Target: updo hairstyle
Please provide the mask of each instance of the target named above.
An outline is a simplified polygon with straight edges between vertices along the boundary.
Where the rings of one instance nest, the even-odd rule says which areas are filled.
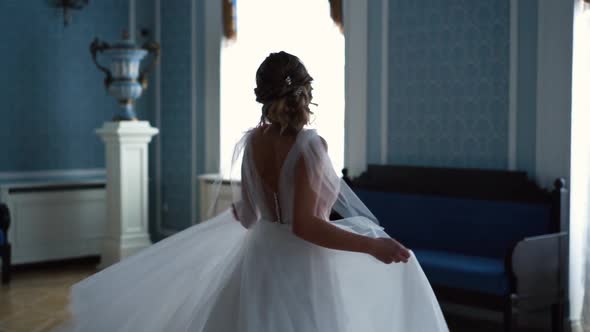
[[[277,53],[271,53],[261,64],[256,73],[256,87],[254,90],[256,96],[256,100],[262,104],[262,112],[260,125],[269,124],[276,124],[280,125],[282,134],[286,129],[291,129],[297,132],[309,123],[311,113],[309,106],[312,99],[312,92],[311,83],[313,79],[308,73],[302,62],[295,56],[282,51]]]

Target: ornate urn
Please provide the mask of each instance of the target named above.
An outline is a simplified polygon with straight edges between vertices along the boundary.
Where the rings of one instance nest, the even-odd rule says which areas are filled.
[[[155,42],[151,42],[145,43],[142,47],[138,47],[129,37],[128,33],[124,31],[122,40],[111,45],[96,38],[90,46],[93,61],[99,69],[104,72],[106,76],[104,82],[107,91],[119,102],[121,109],[119,113],[114,116],[113,121],[138,120],[134,110],[134,103],[141,95],[143,90],[147,88],[147,74],[157,63],[159,59],[160,45]],[[140,67],[141,62],[150,52],[152,56],[151,62],[141,70]],[[97,59],[98,52],[108,61],[108,65],[104,66],[99,63]]]

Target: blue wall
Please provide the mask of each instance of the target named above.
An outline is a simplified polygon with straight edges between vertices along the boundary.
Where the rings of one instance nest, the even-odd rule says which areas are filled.
[[[518,41],[519,45],[518,56],[517,111],[517,168],[528,172],[531,176],[535,174],[536,142],[536,130],[537,66],[537,23],[538,0],[518,0],[518,7],[519,18],[518,23]]]
[[[162,218],[164,226],[175,229],[179,229],[188,224],[190,218],[191,176],[191,84],[191,0],[161,1],[162,37],[162,109],[161,138],[162,156],[161,162],[162,168]]]
[[[509,1],[467,1],[455,0],[415,2],[399,0],[391,0],[389,4],[388,41],[389,63],[388,124],[388,163],[430,166],[469,167],[506,169],[508,165],[508,127],[510,27]],[[537,30],[538,0],[519,0],[518,5],[518,32],[516,135],[516,169],[527,171],[530,177],[535,177],[536,140]],[[381,111],[382,1],[369,1],[368,52],[368,132],[367,159],[369,163],[380,163],[381,137],[380,115]]]
[[[198,207],[198,192],[195,201],[191,201],[192,154],[192,146],[196,147],[196,171],[198,175],[204,171],[204,105],[203,101],[204,81],[204,1],[197,0],[194,7],[197,27],[195,38],[197,52],[196,57],[196,80],[193,85],[191,74],[192,67],[191,0],[161,1],[162,55],[162,95],[160,136],[162,153],[161,165],[162,191],[162,225],[167,228],[182,229],[192,224],[191,207]],[[194,93],[196,100],[196,142],[192,143],[192,99]]]
[[[2,105],[0,117],[0,171],[14,172],[44,170],[98,168],[104,167],[104,149],[99,137],[93,132],[106,120],[110,119],[118,107],[113,98],[106,95],[103,83],[103,76],[92,63],[89,51],[89,45],[95,36],[107,40],[119,39],[122,30],[128,26],[128,2],[117,0],[92,1],[84,10],[73,12],[71,25],[63,27],[63,17],[60,10],[49,7],[47,1],[28,1],[6,0],[0,2],[0,30],[2,34],[3,50],[0,54],[0,66],[3,78],[0,82],[0,98]]]
[[[389,118],[388,127],[389,163],[415,165],[490,168],[507,168],[509,54],[509,0],[492,1],[430,0],[421,2],[400,0],[394,0],[389,3]]]
[[[382,40],[383,36],[382,25],[382,6],[381,1],[368,1],[368,22],[367,31],[368,35],[367,44],[368,49],[367,52],[368,70],[367,95],[368,108],[367,113],[367,122],[369,126],[367,141],[367,159],[368,163],[381,163],[381,114],[382,100],[381,87]]]

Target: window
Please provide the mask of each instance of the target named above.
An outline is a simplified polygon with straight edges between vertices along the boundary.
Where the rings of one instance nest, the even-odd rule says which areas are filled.
[[[329,2],[325,0],[242,0],[237,2],[237,22],[238,40],[233,42],[226,42],[221,51],[220,152],[222,173],[228,174],[234,145],[246,130],[255,126],[260,120],[261,105],[255,101],[253,90],[255,86],[255,71],[269,53],[283,50],[297,56],[303,61],[314,80],[313,85],[314,102],[319,104],[318,108],[311,104],[311,109],[314,113],[310,127],[315,129],[328,141],[329,153],[338,174],[343,166],[344,144],[344,37],[330,18]]]

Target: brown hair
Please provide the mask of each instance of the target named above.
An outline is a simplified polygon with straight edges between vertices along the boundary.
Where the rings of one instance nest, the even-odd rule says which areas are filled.
[[[263,104],[260,125],[268,123],[275,123],[280,125],[281,129],[281,133],[288,128],[298,131],[302,129],[305,125],[309,123],[309,115],[313,113],[308,109],[312,99],[312,90],[311,83],[313,79],[308,73],[302,62],[295,56],[282,51],[278,53],[271,53],[261,64],[256,73],[256,87],[254,90],[257,101]]]

